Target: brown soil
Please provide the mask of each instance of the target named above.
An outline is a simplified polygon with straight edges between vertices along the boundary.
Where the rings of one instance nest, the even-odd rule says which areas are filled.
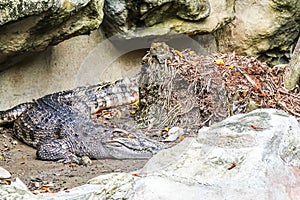
[[[91,178],[104,174],[114,172],[130,172],[143,167],[147,160],[115,160],[111,159],[97,160],[93,160],[91,165],[88,166],[59,163],[59,162],[37,160],[35,154],[36,150],[11,137],[11,129],[7,128],[0,128],[0,166],[9,171],[12,175],[12,182],[17,176],[26,184],[29,189],[35,193],[44,192],[55,192],[75,187],[86,183]]]

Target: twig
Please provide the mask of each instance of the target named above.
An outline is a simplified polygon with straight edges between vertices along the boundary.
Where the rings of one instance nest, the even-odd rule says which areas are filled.
[[[240,73],[244,75],[249,82],[256,88],[259,88],[255,82],[256,81],[253,81],[251,77],[245,72],[242,71],[239,67],[235,66],[235,67]]]
[[[296,116],[299,117],[300,117],[300,114],[295,112],[292,110],[286,107],[287,106],[282,103],[283,102],[278,102],[278,105],[282,107],[287,111],[291,113],[291,114]]]

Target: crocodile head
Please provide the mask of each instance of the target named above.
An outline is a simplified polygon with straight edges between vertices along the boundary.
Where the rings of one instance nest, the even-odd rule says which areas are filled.
[[[108,141],[107,141],[103,144],[105,148],[107,148],[108,151],[111,156],[117,159],[146,159],[150,158],[160,150],[165,149],[166,147],[163,143],[143,137],[115,137],[117,138],[112,138]]]

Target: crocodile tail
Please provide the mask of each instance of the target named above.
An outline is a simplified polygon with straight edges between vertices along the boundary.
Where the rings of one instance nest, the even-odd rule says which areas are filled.
[[[12,108],[5,111],[0,111],[0,125],[12,123],[15,120],[25,111],[29,109],[32,105],[34,103],[22,103],[24,104],[20,104]]]

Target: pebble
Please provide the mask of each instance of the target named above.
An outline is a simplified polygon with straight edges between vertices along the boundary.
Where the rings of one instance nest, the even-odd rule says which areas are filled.
[[[82,164],[81,162],[81,164],[85,165],[83,166],[88,166],[92,164],[92,163],[91,159],[87,156],[83,156],[81,159]]]
[[[13,186],[20,189],[28,191],[28,189],[26,185],[25,186],[24,182],[22,182],[17,176],[15,180],[15,182],[14,180],[11,184],[11,186]]]
[[[11,174],[5,169],[1,167],[0,168],[0,179],[7,179],[11,178]]]
[[[170,142],[175,141],[178,137],[183,135],[184,134],[184,130],[182,128],[178,127],[173,127],[168,131],[168,135],[170,135],[165,139],[162,141],[166,142]]]

